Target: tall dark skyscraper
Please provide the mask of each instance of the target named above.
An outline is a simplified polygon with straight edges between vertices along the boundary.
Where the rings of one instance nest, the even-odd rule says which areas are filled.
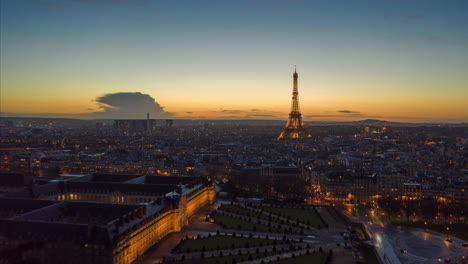
[[[300,112],[298,96],[298,75],[295,69],[293,76],[294,79],[293,84],[292,103],[291,107],[291,111],[289,115],[289,119],[283,131],[279,136],[278,139],[304,138],[311,136],[308,134],[306,129],[302,120],[302,116]]]

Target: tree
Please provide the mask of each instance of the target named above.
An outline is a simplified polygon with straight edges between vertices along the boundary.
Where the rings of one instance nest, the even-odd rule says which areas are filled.
[[[423,198],[421,201],[421,213],[424,218],[425,221],[429,221],[427,220],[434,218],[437,211],[437,203],[436,199],[432,198]]]

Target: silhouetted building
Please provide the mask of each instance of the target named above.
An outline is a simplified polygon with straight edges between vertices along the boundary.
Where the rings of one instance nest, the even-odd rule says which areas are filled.
[[[125,133],[137,133],[148,132],[152,132],[156,131],[156,121],[155,119],[137,120],[114,120],[114,127],[118,132]]]
[[[166,128],[169,128],[167,129],[172,128],[173,124],[173,120],[168,119],[167,121],[166,119]]]

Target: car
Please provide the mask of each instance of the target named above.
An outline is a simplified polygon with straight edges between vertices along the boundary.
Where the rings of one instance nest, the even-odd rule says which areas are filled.
[[[450,263],[451,259],[450,261],[450,258],[445,258],[444,261],[446,263]]]
[[[461,246],[464,247],[468,247],[468,243],[462,243]]]
[[[316,238],[316,236],[310,235],[308,235],[307,238]]]
[[[447,238],[446,241],[450,243],[453,243],[453,239],[449,238]]]
[[[399,251],[403,254],[407,253],[407,250],[406,249],[402,249]]]

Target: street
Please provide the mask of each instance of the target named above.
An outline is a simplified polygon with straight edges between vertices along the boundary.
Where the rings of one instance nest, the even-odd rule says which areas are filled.
[[[446,235],[434,232],[426,231],[420,229],[407,227],[397,227],[387,224],[383,218],[376,214],[369,213],[358,217],[347,214],[353,221],[364,223],[366,229],[371,237],[370,243],[376,246],[377,251],[384,263],[394,264],[403,263],[401,264],[424,263],[441,263],[446,259],[450,259],[450,263],[467,263],[466,249],[460,245],[467,242],[460,239],[454,238],[452,243],[446,241],[447,237]],[[406,251],[404,254],[401,250]]]

